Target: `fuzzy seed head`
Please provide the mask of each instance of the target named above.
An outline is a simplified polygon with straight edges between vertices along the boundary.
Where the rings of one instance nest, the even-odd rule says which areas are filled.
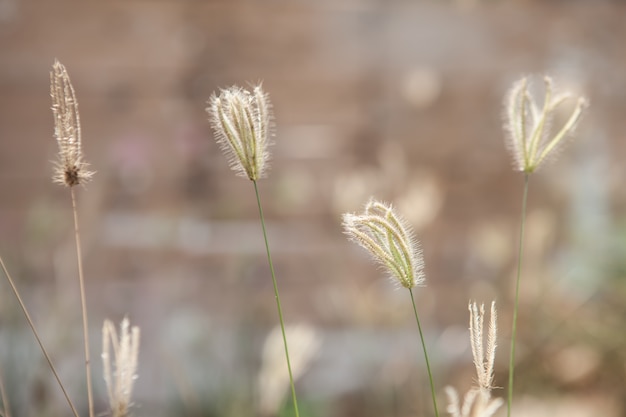
[[[131,404],[131,398],[134,382],[137,378],[136,372],[137,368],[140,336],[140,331],[138,326],[130,327],[128,318],[124,318],[120,326],[120,332],[119,336],[113,323],[106,319],[103,326],[103,345],[102,356],[105,382],[112,414],[112,417],[128,417]],[[113,358],[111,358],[111,346],[113,350]]]
[[[50,76],[50,84],[52,103],[52,109],[55,127],[54,134],[59,147],[58,159],[56,163],[53,178],[54,182],[70,187],[88,182],[94,174],[87,169],[88,164],[84,161],[81,146],[81,133],[80,120],[75,92],[66,69],[59,61],[55,60]]]
[[[477,382],[478,386],[468,391],[464,397],[462,402],[456,390],[451,387],[446,387],[449,403],[447,410],[452,417],[491,417],[502,405],[504,401],[500,398],[491,399],[491,392],[493,388],[494,368],[497,333],[497,314],[494,301],[492,301],[489,325],[486,337],[484,333],[484,324],[485,310],[484,305],[478,306],[475,302],[469,304],[470,320],[470,342],[477,375]]]
[[[271,107],[268,96],[260,84],[253,87],[251,91],[235,86],[222,90],[217,94],[213,94],[209,101],[207,110],[217,142],[228,157],[231,168],[240,175],[255,181],[263,177],[267,168],[269,157],[268,147],[273,133],[273,125]]]
[[[545,86],[545,95],[543,103],[539,104],[529,91],[530,83],[529,78],[523,78],[516,82],[509,91],[505,103],[505,129],[508,135],[507,145],[513,157],[516,169],[526,173],[532,173],[548,157],[552,155],[565,143],[565,139],[573,133],[585,109],[588,105],[587,100],[582,97],[577,98],[575,106],[568,119],[558,130],[553,128],[552,124],[555,114],[562,105],[574,98],[570,93],[556,94],[554,90],[554,84],[551,78],[546,76],[544,80]]]
[[[406,288],[412,288],[425,282],[424,265],[422,252],[419,243],[402,218],[396,214],[391,205],[371,199],[367,204],[363,213],[359,214],[348,213],[343,215],[343,222],[344,232],[355,242],[367,250],[377,263],[386,269],[392,278]]]
[[[495,307],[495,302],[492,302],[488,332],[486,338],[486,347],[484,343],[484,321],[485,311],[484,304],[478,306],[475,302],[469,304],[468,308],[470,313],[470,333],[471,345],[475,367],[477,372],[477,381],[481,391],[490,392],[493,387],[494,368],[497,334],[497,313]]]

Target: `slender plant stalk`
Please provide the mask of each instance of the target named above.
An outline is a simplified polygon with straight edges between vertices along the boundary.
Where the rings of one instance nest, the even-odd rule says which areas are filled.
[[[2,401],[2,413],[4,417],[11,417],[10,407],[8,397],[6,393],[4,382],[3,374],[0,369],[0,397]]]
[[[522,204],[522,209],[519,242],[518,261],[517,270],[515,294],[512,329],[511,334],[511,343],[509,367],[509,375],[507,407],[507,417],[511,416],[512,401],[513,395],[515,360],[515,352],[516,340],[517,322],[519,299],[519,293],[522,261],[523,257],[523,248],[525,225],[526,210],[529,178],[530,173],[525,173],[524,180],[524,184]]]
[[[262,207],[258,190],[257,181],[252,180],[254,186],[259,212],[263,233],[266,250],[271,273],[275,297],[282,334],[290,382],[292,398],[294,406],[295,416],[299,417],[299,412],[295,387],[291,366],[287,340],[285,330],[284,322],[278,288],[268,242]]]
[[[38,343],[46,360],[60,387],[75,417],[80,417],[66,390],[60,379],[60,378],[51,360],[49,355],[42,342],[31,318],[9,272],[8,271],[1,257],[0,258],[0,264],[17,300]],[[7,412],[6,408],[4,412]]]
[[[423,349],[426,365],[428,373],[431,393],[435,415],[437,417],[439,417],[436,396],[432,374],[429,360],[421,326],[418,316],[412,288],[409,288],[409,292],[411,297],[412,304],[419,332],[421,342]]]
[[[85,365],[87,385],[89,416],[94,417],[92,387],[89,343],[88,324],[84,280],[80,239],[76,201],[74,187],[70,187],[70,192],[71,196],[73,213],[77,256],[79,278],[81,305],[82,313],[83,329],[85,358]]]

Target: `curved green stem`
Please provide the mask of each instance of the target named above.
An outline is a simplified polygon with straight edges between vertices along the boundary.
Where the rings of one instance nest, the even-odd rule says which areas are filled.
[[[529,177],[529,173],[525,173],[524,180],[524,185],[522,205],[522,211],[519,242],[518,260],[515,293],[512,328],[511,335],[511,343],[509,367],[508,395],[507,404],[507,417],[511,416],[512,401],[513,395],[514,374],[515,362],[515,354],[516,338],[520,283],[524,236],[526,211]]]
[[[429,378],[430,387],[432,398],[435,415],[437,417],[439,417],[439,414],[437,405],[436,396],[432,374],[431,370],[430,363],[425,343],[421,326],[418,316],[417,312],[413,293],[411,288],[409,288],[412,304],[418,328],[425,359],[427,369]]]
[[[299,412],[295,387],[291,366],[288,347],[282,310],[274,269],[269,246],[261,203],[256,180],[251,180],[253,181],[258,207],[263,233],[267,256],[272,278],[273,286],[277,308],[280,323],[284,346],[287,365],[289,374],[292,398],[294,406],[295,416],[299,417]]]

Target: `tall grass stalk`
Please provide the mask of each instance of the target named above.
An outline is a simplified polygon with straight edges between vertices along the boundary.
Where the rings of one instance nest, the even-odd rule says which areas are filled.
[[[43,344],[25,305],[16,287],[14,282],[5,265],[2,258],[0,256],[0,264],[7,279],[26,319],[45,358],[58,384],[62,391],[65,398],[73,413],[74,417],[80,417],[64,386],[60,379],[55,367],[53,364],[47,351]]]
[[[71,197],[76,245],[81,303],[85,357],[86,378],[88,397],[89,417],[94,417],[88,332],[88,325],[85,293],[79,227],[74,186],[87,183],[94,174],[87,169],[88,165],[84,160],[82,149],[81,128],[77,101],[75,92],[66,69],[59,61],[55,60],[50,76],[50,92],[52,100],[52,110],[55,126],[54,135],[59,148],[58,156],[53,177],[53,181],[69,188]]]
[[[349,238],[368,251],[375,261],[386,269],[392,279],[405,288],[409,290],[426,362],[435,416],[439,417],[438,409],[433,379],[425,342],[418,316],[412,289],[425,282],[424,266],[423,257],[420,245],[411,229],[407,227],[405,220],[396,214],[392,205],[372,199],[366,205],[363,214],[347,213],[343,215],[343,223],[344,231]]]
[[[524,176],[524,181],[521,218],[520,227],[517,271],[515,289],[515,294],[511,335],[510,357],[509,364],[508,394],[507,399],[507,417],[510,417],[511,413],[514,381],[515,359],[516,336],[519,301],[519,294],[520,282],[523,254],[523,248],[527,200],[529,180],[529,175],[527,172]]]
[[[294,380],[291,365],[287,340],[286,335],[281,303],[273,264],[265,226],[264,217],[256,180],[252,180],[253,183],[256,197],[263,234],[266,251],[271,274],[277,309],[283,340],[288,371],[289,375],[292,400],[296,417],[299,417],[299,410],[298,406]]]
[[[239,176],[246,177],[253,182],[273,285],[281,329],[290,381],[292,398],[296,417],[299,417],[299,411],[282,310],[277,283],[266,232],[264,217],[257,184],[257,180],[263,177],[270,156],[268,150],[272,133],[273,122],[270,101],[260,84],[253,87],[251,91],[235,86],[221,90],[219,94],[213,94],[211,98],[207,109],[217,142],[228,157],[232,169],[236,171]]]
[[[87,387],[89,414],[90,417],[94,417],[92,384],[91,379],[91,368],[90,357],[89,338],[88,323],[84,279],[84,274],[83,270],[81,246],[75,195],[74,187],[70,187],[70,191],[72,204],[74,224],[77,259],[80,291],[82,318],[83,330],[83,339],[85,355],[85,366]]]
[[[504,127],[508,134],[507,145],[513,157],[515,169],[524,173],[524,185],[517,270],[511,339],[507,407],[507,417],[511,416],[513,389],[517,322],[519,302],[519,292],[523,254],[523,246],[529,176],[547,159],[553,156],[556,150],[561,148],[577,126],[588,103],[584,97],[578,97],[574,106],[569,116],[561,127],[553,130],[553,120],[563,104],[574,98],[569,92],[556,94],[553,80],[546,76],[543,80],[545,86],[543,103],[539,103],[531,93],[530,85],[531,81],[525,77],[514,83],[505,99],[505,122]]]
[[[412,288],[409,288],[409,291],[414,312],[417,325],[424,354],[425,361],[427,368],[431,393],[435,415],[437,417],[439,417],[439,413],[438,410],[433,378],[431,370],[430,363],[423,334],[417,311],[414,297],[413,293]]]

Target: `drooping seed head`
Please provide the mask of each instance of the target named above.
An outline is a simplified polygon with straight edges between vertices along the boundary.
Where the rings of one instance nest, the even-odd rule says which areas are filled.
[[[268,148],[272,133],[272,114],[268,96],[263,90],[261,85],[256,85],[251,91],[235,86],[221,90],[218,94],[214,94],[209,101],[207,110],[217,142],[228,157],[231,168],[240,175],[255,181],[264,176],[269,158]]]
[[[396,214],[391,205],[371,199],[367,204],[363,213],[359,214],[348,213],[343,215],[343,222],[344,232],[355,242],[367,250],[378,264],[384,267],[393,279],[400,283],[405,288],[412,288],[425,282],[424,267],[422,252],[419,243],[401,217]]]
[[[113,323],[106,319],[103,326],[103,345],[102,356],[105,382],[112,414],[112,417],[128,417],[129,409],[132,404],[131,399],[134,382],[137,378],[136,372],[137,368],[140,337],[140,329],[136,326],[130,327],[128,318],[124,318],[120,326],[120,332],[119,336]],[[111,361],[111,346],[113,350],[113,365]]]
[[[582,97],[577,98],[574,109],[564,124],[557,130],[553,128],[552,124],[555,114],[562,105],[574,98],[570,93],[555,94],[553,80],[549,77],[544,77],[545,89],[545,95],[543,103],[539,104],[529,91],[531,86],[528,78],[523,78],[516,82],[509,91],[505,103],[505,129],[508,135],[508,146],[514,159],[516,169],[526,173],[533,173],[541,163],[565,143],[565,139],[573,133],[587,105],[587,100]]]
[[[75,92],[66,69],[59,61],[55,60],[50,76],[50,84],[52,103],[52,109],[55,127],[54,134],[59,147],[58,159],[55,165],[55,171],[53,177],[54,182],[70,187],[88,182],[94,173],[87,169],[88,165],[83,159],[80,120]]]

